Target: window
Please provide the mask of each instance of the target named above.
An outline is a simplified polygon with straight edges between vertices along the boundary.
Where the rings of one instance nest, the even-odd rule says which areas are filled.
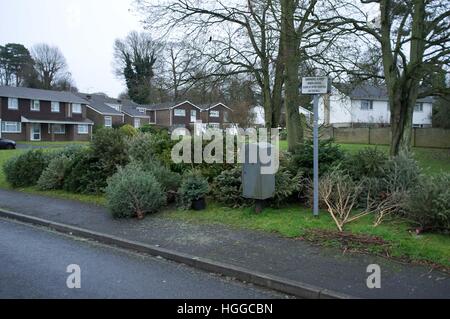
[[[423,112],[423,103],[416,103],[414,108],[414,112]]]
[[[362,100],[361,103],[361,110],[373,110],[373,101],[369,100]]]
[[[78,134],[89,134],[89,125],[81,124],[83,125],[78,125],[77,128]]]
[[[31,108],[30,106],[31,111],[40,111],[40,101],[38,100],[32,100],[31,103]]]
[[[224,120],[225,122],[229,122],[229,115],[228,111],[224,111]]]
[[[211,112],[210,110],[210,117],[214,117],[216,118],[220,117],[220,113],[221,112],[212,110]]]
[[[184,117],[186,116],[186,111],[183,109],[176,109],[175,108],[174,113],[175,116]]]
[[[54,135],[55,134],[65,134],[65,125],[63,124],[49,124],[48,126],[48,133],[51,134],[53,130]]]
[[[16,98],[8,98],[8,109],[13,110],[18,110],[18,99]]]
[[[53,102],[52,100],[51,105],[51,112],[55,113],[59,113],[60,111],[60,103],[58,102]]]
[[[134,121],[134,126],[135,128],[139,128],[141,125],[140,126],[141,121],[140,123],[140,118],[135,118]]]
[[[117,111],[121,112],[120,111],[121,109],[121,105],[120,104],[116,104],[106,103],[106,104]]]
[[[74,103],[73,105],[72,103],[72,113],[81,114],[82,112],[81,104]]]
[[[197,117],[197,111],[195,110],[191,110],[190,113],[190,122],[194,123],[195,121],[196,123]]]
[[[1,121],[1,131],[4,133],[21,133],[21,122],[7,122],[3,121],[2,123]]]
[[[112,127],[112,117],[110,116],[105,116],[105,122],[104,126],[107,127]]]

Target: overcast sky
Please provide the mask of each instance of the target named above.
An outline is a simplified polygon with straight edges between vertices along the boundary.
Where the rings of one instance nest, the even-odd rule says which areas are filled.
[[[112,66],[113,54],[113,44],[115,39],[125,37],[130,31],[135,30],[141,31],[142,27],[137,16],[129,11],[133,0],[0,0],[0,44],[13,43],[22,43],[28,48],[37,43],[45,42],[59,47],[67,60],[69,68],[80,91],[85,92],[104,92],[112,96],[116,96],[125,90],[124,84],[114,75]]]

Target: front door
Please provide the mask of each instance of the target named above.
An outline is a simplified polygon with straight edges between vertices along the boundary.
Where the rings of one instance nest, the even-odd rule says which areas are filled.
[[[32,124],[31,131],[31,141],[40,141],[41,139],[41,124]]]

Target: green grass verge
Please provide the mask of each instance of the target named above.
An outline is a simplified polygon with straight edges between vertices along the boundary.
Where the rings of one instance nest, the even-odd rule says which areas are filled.
[[[286,237],[293,238],[309,236],[311,230],[336,231],[336,227],[328,212],[321,212],[320,218],[314,218],[310,209],[294,206],[279,209],[267,208],[260,214],[255,214],[251,208],[235,209],[221,207],[216,204],[210,204],[205,211],[173,211],[162,213],[163,216],[174,219],[203,224],[222,224],[234,227],[250,229],[276,233]],[[354,234],[361,235],[378,236],[389,243],[388,249],[382,248],[384,253],[388,253],[390,257],[403,258],[417,262],[429,262],[450,267],[450,236],[438,234],[426,234],[416,235],[409,231],[409,226],[401,220],[391,220],[374,228],[372,217],[368,216],[347,225],[345,231]],[[332,239],[310,238],[322,245],[342,246],[340,242]],[[372,253],[381,254],[381,247],[366,245],[363,250]],[[357,242],[349,248],[356,248]]]
[[[17,141],[16,143],[19,145],[33,146],[52,147],[62,147],[70,145],[88,145],[89,143],[90,142],[80,141],[57,141],[53,142],[41,141]]]

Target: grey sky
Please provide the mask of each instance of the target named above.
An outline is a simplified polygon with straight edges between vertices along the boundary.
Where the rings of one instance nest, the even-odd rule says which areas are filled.
[[[138,17],[134,14],[129,12],[133,0],[0,0],[0,10],[2,18],[0,20],[0,44],[13,43],[21,43],[29,48],[34,44],[43,42],[58,46],[66,58],[71,72],[79,90],[85,92],[104,92],[115,97],[126,89],[124,85],[114,74],[112,65],[114,40],[119,37],[125,37],[130,30],[142,30]]]

